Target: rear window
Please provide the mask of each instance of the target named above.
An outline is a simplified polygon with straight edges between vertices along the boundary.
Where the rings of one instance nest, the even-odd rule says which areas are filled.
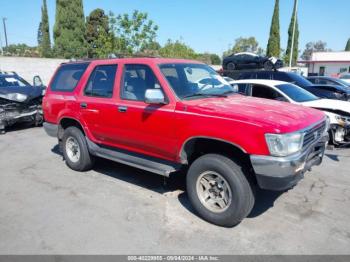
[[[85,71],[88,66],[88,62],[83,64],[65,64],[60,67],[55,75],[51,85],[51,90],[54,91],[60,91],[69,92],[74,90]]]

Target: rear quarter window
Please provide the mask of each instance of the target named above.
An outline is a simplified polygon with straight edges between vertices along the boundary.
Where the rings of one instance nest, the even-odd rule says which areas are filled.
[[[76,87],[78,83],[88,66],[88,63],[84,63],[82,64],[65,64],[60,67],[55,75],[50,87],[52,91],[58,91],[69,92],[73,91]]]

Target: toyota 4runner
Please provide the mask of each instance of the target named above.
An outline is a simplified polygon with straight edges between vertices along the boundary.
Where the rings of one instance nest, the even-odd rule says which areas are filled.
[[[57,138],[67,164],[72,170],[85,171],[92,168],[96,157],[101,157],[165,176],[180,170],[185,170],[188,197],[196,212],[203,218],[212,223],[223,226],[234,226],[247,216],[253,208],[255,198],[254,187],[272,190],[285,190],[295,185],[312,166],[321,164],[324,152],[327,138],[328,122],[324,114],[318,110],[276,101],[242,96],[234,92],[233,88],[209,66],[195,61],[157,58],[120,58],[114,59],[63,63],[56,72],[50,83],[43,101],[43,108],[45,121],[44,126],[47,133]]]

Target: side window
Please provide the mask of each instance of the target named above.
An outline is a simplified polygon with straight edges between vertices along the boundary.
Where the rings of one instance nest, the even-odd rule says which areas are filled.
[[[85,71],[88,66],[88,63],[85,63],[81,64],[62,64],[55,75],[50,87],[52,91],[57,91],[70,92],[74,90]]]
[[[153,89],[157,88],[160,89],[161,87],[156,77],[151,68],[146,65],[133,64],[125,65],[123,76],[122,84],[121,97],[122,99],[140,101],[145,101],[145,93],[147,89]]]
[[[238,87],[238,93],[242,94],[247,95],[247,89],[249,85],[250,84],[240,83],[235,85],[239,86]]]
[[[279,93],[273,89],[269,87],[261,85],[252,85],[252,96],[255,97],[270,99],[283,101],[285,100],[283,96]]]
[[[94,71],[91,74],[88,82],[85,88],[84,93],[86,96],[101,97],[109,98],[112,97],[113,93],[114,83],[116,74],[117,66],[118,65],[102,65],[95,67]]]

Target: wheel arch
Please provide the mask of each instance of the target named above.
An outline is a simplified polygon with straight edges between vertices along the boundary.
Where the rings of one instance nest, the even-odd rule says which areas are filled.
[[[80,121],[75,118],[71,117],[63,117],[59,120],[58,137],[59,140],[62,139],[63,135],[65,129],[71,126],[74,126],[78,128],[82,131],[85,136],[86,134],[86,133],[84,129],[82,123],[81,125]]]
[[[196,137],[191,137],[184,141],[179,152],[179,158],[182,164],[189,164],[195,159],[203,153],[222,153],[232,155],[239,155],[245,158],[249,158],[246,150],[240,146],[232,142],[223,139],[211,137],[203,136],[194,136]]]

